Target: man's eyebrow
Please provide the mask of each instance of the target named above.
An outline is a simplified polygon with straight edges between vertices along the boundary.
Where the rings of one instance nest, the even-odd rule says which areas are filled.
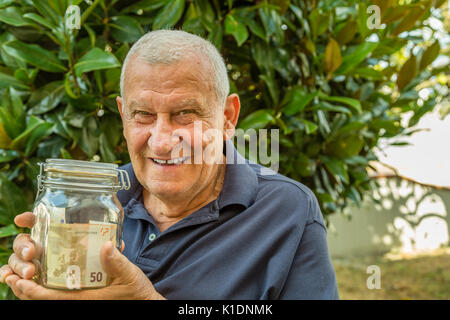
[[[174,105],[175,108],[182,108],[187,106],[191,107],[195,107],[201,109],[201,104],[195,99],[185,99],[179,102]]]

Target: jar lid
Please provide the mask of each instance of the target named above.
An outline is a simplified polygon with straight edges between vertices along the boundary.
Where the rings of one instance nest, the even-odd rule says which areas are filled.
[[[117,177],[117,164],[89,161],[66,159],[61,159],[51,158],[46,160],[44,164],[43,163],[44,172],[56,172],[67,173],[73,175],[106,176],[113,177]]]
[[[45,162],[37,163],[40,167],[40,173],[38,176],[38,190],[36,198],[43,189],[44,183],[62,187],[66,186],[77,187],[87,186],[82,183],[58,181],[48,181],[46,174],[51,173],[59,173],[73,177],[94,178],[101,178],[112,179],[120,177],[120,181],[115,180],[117,184],[109,186],[114,190],[119,190],[123,189],[128,190],[130,187],[130,182],[128,174],[125,170],[117,169],[119,165],[112,163],[108,163],[89,161],[66,159],[48,158]],[[105,188],[105,185],[99,185],[98,188]],[[90,187],[94,187],[92,184]]]

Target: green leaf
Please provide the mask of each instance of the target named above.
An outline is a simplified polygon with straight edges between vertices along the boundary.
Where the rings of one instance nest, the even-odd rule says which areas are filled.
[[[348,173],[346,167],[344,163],[338,159],[334,157],[320,156],[320,158],[323,162],[328,171],[336,177],[338,177],[343,182],[346,184],[350,183],[349,182],[349,178]]]
[[[8,6],[14,2],[16,0],[0,0],[0,8],[3,8]]]
[[[229,13],[226,17],[225,22],[225,33],[228,34],[233,35],[233,36],[236,40],[238,46],[241,46],[247,39],[249,35],[247,30],[246,25],[236,20],[234,16],[230,14]]]
[[[425,50],[421,57],[419,69],[422,70],[424,69],[436,59],[439,54],[440,50],[440,45],[438,40],[436,40],[432,45]]]
[[[46,27],[51,30],[52,30],[57,27],[52,23],[52,22],[41,16],[37,14],[33,13],[26,13],[28,14],[24,14],[23,17],[29,19],[42,25]]]
[[[30,25],[31,24],[22,17],[23,13],[19,8],[14,6],[10,6],[5,9],[0,9],[0,21],[1,21],[7,24],[12,25],[16,27],[21,27]]]
[[[38,126],[45,122],[44,121],[34,116],[30,116],[26,128],[26,130],[24,131],[11,142],[11,148],[16,150],[21,149],[25,144],[29,137]]]
[[[330,38],[330,39],[326,48],[325,53],[325,62],[328,73],[333,73],[342,63],[342,58],[339,45],[333,38]]]
[[[14,77],[10,75],[0,72],[0,89],[2,89],[10,87],[14,87],[18,89],[27,90],[31,89],[26,85],[19,81]]]
[[[8,180],[8,179],[4,173],[0,173],[0,224],[6,225],[13,224],[13,220],[16,215],[23,212],[27,211],[27,203],[25,200],[22,190],[14,183]]]
[[[266,109],[262,109],[254,112],[249,115],[239,123],[239,128],[246,130],[251,128],[256,129],[260,129],[266,127],[267,125],[275,120],[271,113],[271,110]]]
[[[172,28],[178,21],[181,17],[183,13],[185,4],[185,0],[173,0],[168,3],[157,15],[152,26],[153,31],[154,30]]]
[[[57,25],[63,24],[62,23],[63,17],[48,4],[48,1],[36,0],[32,0],[33,4],[34,7],[38,10],[41,15],[41,16],[49,18]]]
[[[277,105],[279,101],[279,90],[275,79],[274,72],[270,71],[265,74],[261,75],[258,76],[262,79],[263,79],[269,90],[269,92],[274,104]]]
[[[20,157],[20,154],[15,150],[10,150],[0,149],[0,163],[8,162],[12,160],[16,159]]]
[[[416,6],[418,7],[414,7],[410,8],[409,12],[396,27],[393,33],[394,37],[401,33],[405,31],[408,31],[413,28],[417,21],[425,14],[426,10],[421,6]]]
[[[64,96],[65,92],[64,83],[61,81],[55,81],[49,83],[35,91],[33,93],[30,97],[28,104],[32,108],[28,111],[32,114],[36,115],[45,113],[56,108]]]
[[[20,135],[25,128],[26,124],[25,115],[25,111],[22,102],[18,93],[14,88],[10,87],[3,96],[2,105],[0,108],[0,120],[2,123],[5,130],[9,137],[13,139]]]
[[[5,131],[5,130],[2,123],[0,121],[0,148],[8,148],[11,142],[11,139]]]
[[[301,119],[302,122],[305,126],[306,132],[308,135],[315,132],[318,128],[318,126],[314,123],[305,119]]]
[[[141,0],[128,7],[127,7],[122,11],[123,13],[136,12],[141,9],[141,10],[146,11],[153,11],[160,8],[164,6],[169,2],[172,0]]]
[[[326,145],[325,150],[326,154],[335,156],[339,158],[345,158],[355,156],[359,154],[362,149],[364,145],[364,141],[361,136],[355,134],[351,134],[346,136],[335,139],[331,141]]]
[[[95,70],[107,69],[112,68],[119,67],[120,64],[116,57],[111,53],[102,50],[98,48],[93,48],[87,53],[75,64],[74,68],[77,76],[79,76],[83,73]]]
[[[216,19],[215,12],[209,0],[197,0],[193,3],[195,3],[196,12],[199,18],[200,18],[203,25],[208,31],[208,32],[212,32],[216,25],[221,25],[216,23]]]
[[[142,36],[144,32],[141,26],[136,19],[126,16],[116,16],[111,18],[112,23],[109,24],[111,32],[112,37],[117,41],[122,42],[134,42],[138,40]]]
[[[321,94],[319,97],[323,100],[337,102],[343,103],[351,107],[358,113],[362,113],[362,109],[360,101],[357,100],[352,98],[337,96],[328,96]]]
[[[14,224],[10,224],[8,225],[0,228],[0,238],[3,238],[12,236],[17,235],[20,231],[16,228]]]
[[[356,50],[352,53],[343,57],[342,65],[336,70],[335,74],[345,74],[349,72],[359,65],[379,44],[376,42],[364,42],[356,48]]]
[[[301,112],[314,98],[317,94],[316,92],[310,93],[308,93],[301,89],[294,89],[291,94],[291,98],[290,100],[282,110],[283,113],[288,116],[292,116],[293,115]]]
[[[408,83],[410,83],[417,73],[417,61],[416,56],[412,55],[404,64],[398,73],[397,82],[398,89],[401,91],[404,87],[405,88]]]
[[[29,156],[34,152],[38,145],[41,141],[42,140],[51,134],[53,130],[54,124],[45,122],[38,125],[32,132],[26,143],[25,150],[25,156]]]
[[[20,59],[25,62],[37,67],[43,70],[50,72],[58,72],[67,71],[67,69],[55,55],[51,52],[42,48],[38,45],[32,44],[27,44],[17,40],[13,41],[10,41],[2,45],[7,53]]]
[[[105,133],[102,133],[100,136],[99,143],[99,147],[101,158],[103,162],[112,162],[116,161],[116,157],[114,153],[114,149],[109,142],[107,137]]]

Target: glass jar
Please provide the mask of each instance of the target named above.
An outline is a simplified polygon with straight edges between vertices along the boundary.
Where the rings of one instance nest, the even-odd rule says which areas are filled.
[[[63,159],[48,159],[43,163],[39,163],[40,173],[38,177],[38,190],[33,210],[35,217],[35,224],[31,231],[31,238],[35,243],[37,255],[36,263],[38,272],[36,278],[38,283],[48,288],[65,289],[80,289],[99,288],[108,285],[109,280],[100,263],[100,247],[110,239],[119,250],[121,243],[123,216],[123,209],[116,196],[116,192],[121,189],[129,189],[130,184],[128,175],[126,171],[117,169],[117,164]]]

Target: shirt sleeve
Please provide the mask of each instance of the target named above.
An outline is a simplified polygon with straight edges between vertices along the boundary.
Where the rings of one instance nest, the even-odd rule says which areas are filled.
[[[288,275],[284,286],[280,294],[279,299],[293,299],[324,300],[330,300],[339,299],[338,291],[335,273],[329,252],[326,235],[326,230],[317,200],[313,197],[310,210],[311,215],[309,220],[306,224],[301,240],[296,252]]]

